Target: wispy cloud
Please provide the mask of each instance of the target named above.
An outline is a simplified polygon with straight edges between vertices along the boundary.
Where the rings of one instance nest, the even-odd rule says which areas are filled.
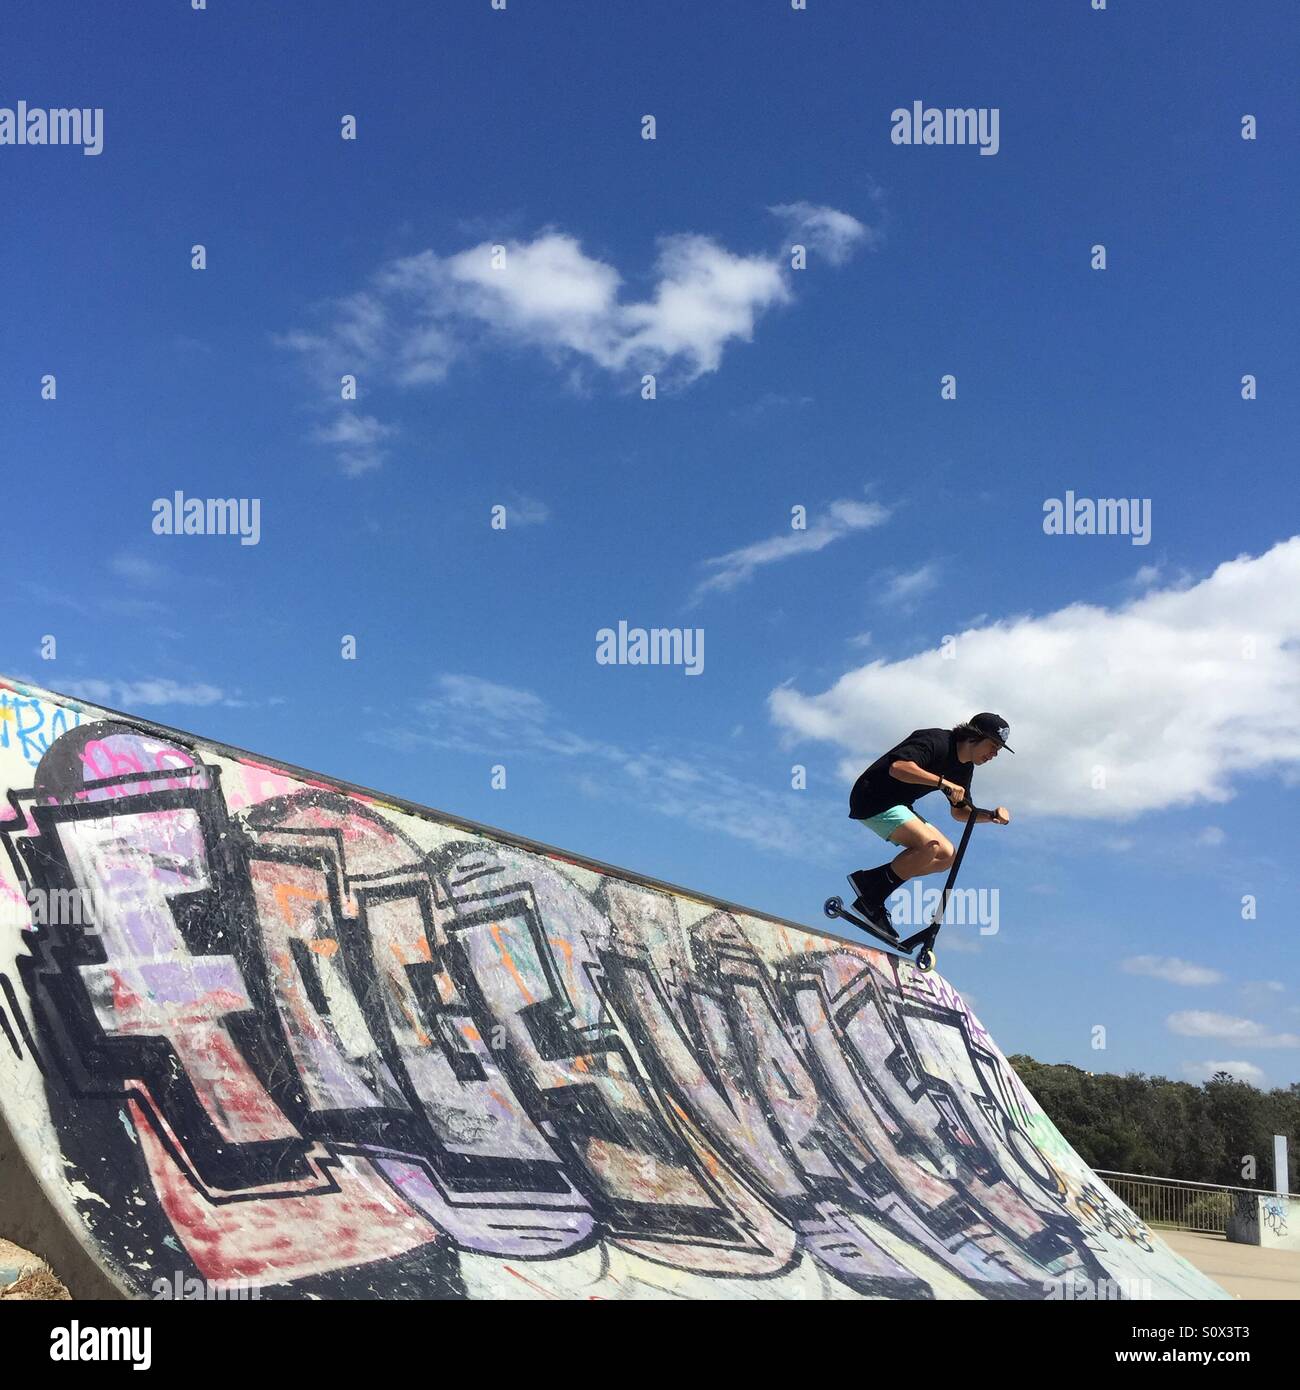
[[[344,410],[331,421],[316,428],[312,437],[318,442],[334,449],[341,469],[346,476],[357,476],[381,467],[387,456],[385,444],[399,432],[396,427],[382,422],[371,415],[362,415]]]
[[[1239,987],[1239,993],[1246,1002],[1253,1005],[1275,1005],[1286,992],[1286,986],[1280,981],[1268,980],[1244,981]]]
[[[999,801],[1035,813],[1115,821],[1160,808],[1229,801],[1237,778],[1263,768],[1294,773],[1300,766],[1300,559],[1300,537],[1293,537],[1261,555],[1229,561],[1192,587],[1151,591],[1113,608],[1077,603],[1040,617],[1013,617],[958,633],[950,660],[939,648],[893,661],[879,660],[850,671],[819,695],[782,686],[769,697],[771,717],[792,739],[811,738],[837,744],[845,751],[841,769],[846,781],[913,726],[953,724],[980,709],[996,709],[1010,720],[1016,757],[1002,757],[976,776],[995,782]]]
[[[849,214],[830,207],[800,201],[773,206],[768,210],[783,222],[791,240],[802,244],[824,257],[829,264],[838,267],[846,264],[861,246],[874,247],[879,245],[880,233]]]
[[[141,586],[156,586],[164,583],[171,573],[166,566],[133,552],[123,551],[118,553],[110,560],[109,567],[114,575]]]
[[[464,715],[518,729],[524,726],[538,727],[549,718],[545,702],[534,693],[481,678],[462,674],[446,674],[439,679],[440,696],[422,702],[420,708],[424,712],[435,717],[449,713],[457,717]]]
[[[1221,983],[1224,977],[1220,972],[1173,957],[1145,955],[1126,958],[1120,968],[1126,973],[1160,979],[1180,986],[1203,986]]]
[[[167,705],[186,706],[201,706],[242,703],[220,688],[204,682],[182,683],[169,678],[142,679],[130,681],[89,678],[62,682],[61,691],[78,699],[119,709],[129,713],[142,708]]]
[[[935,589],[939,581],[939,566],[937,562],[927,562],[910,571],[892,574],[888,579],[883,601],[893,604],[909,604]]]
[[[1257,1021],[1209,1011],[1184,1011],[1170,1015],[1166,1021],[1168,1029],[1181,1036],[1223,1039],[1260,1048],[1289,1048],[1300,1047],[1300,1035],[1289,1033],[1275,1033]]]
[[[744,775],[742,753],[723,756],[710,744],[689,752],[678,742],[670,752],[653,746],[632,750],[567,730],[541,697],[533,692],[464,674],[445,674],[438,680],[435,693],[415,706],[415,722],[367,734],[368,740],[404,750],[429,746],[505,758],[512,756],[563,759],[571,765],[571,780],[582,794],[591,798],[627,801],[702,830],[726,835],[767,852],[778,852],[807,861],[829,863],[835,856],[815,805],[792,792],[781,793]]]
[[[882,524],[890,515],[889,509],[877,503],[838,499],[827,506],[824,513],[803,530],[790,530],[705,560],[703,565],[716,571],[697,586],[692,596],[692,602],[697,602],[711,591],[729,591],[750,580],[759,569],[794,557],[816,553],[844,537]]]
[[[1258,1065],[1242,1060],[1209,1061],[1190,1062],[1183,1064],[1183,1073],[1190,1079],[1202,1082],[1210,1081],[1217,1073],[1227,1073],[1237,1080],[1247,1082],[1260,1088],[1265,1084],[1266,1074]]]
[[[156,622],[162,616],[170,613],[169,605],[156,598],[128,597],[100,593],[76,594],[60,591],[38,581],[22,580],[21,587],[30,597],[34,604],[49,608],[65,609],[85,617],[101,617],[105,615],[128,619],[147,619]]]

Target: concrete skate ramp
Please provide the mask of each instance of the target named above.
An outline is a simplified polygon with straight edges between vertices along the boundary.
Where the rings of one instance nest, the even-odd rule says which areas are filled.
[[[0,681],[0,907],[1,1232],[45,1254],[79,1295],[428,1298],[879,1298],[1226,1297],[1222,1290],[1165,1247],[1068,1147],[952,986],[885,954],[210,742],[13,682]]]

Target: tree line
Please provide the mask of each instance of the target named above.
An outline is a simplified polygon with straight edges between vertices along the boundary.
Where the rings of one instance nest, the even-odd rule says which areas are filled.
[[[1273,1135],[1288,1135],[1289,1189],[1296,1192],[1300,1183],[1300,1084],[1264,1091],[1221,1070],[1202,1085],[1142,1074],[1090,1073],[1069,1064],[1044,1064],[1024,1054],[1007,1059],[1072,1148],[1093,1168],[1208,1183],[1269,1189],[1273,1187]]]

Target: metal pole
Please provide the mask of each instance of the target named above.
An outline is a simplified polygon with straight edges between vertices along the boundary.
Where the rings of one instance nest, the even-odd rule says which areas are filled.
[[[948,902],[960,868],[972,832],[980,810],[967,802],[970,810],[940,901],[931,920],[931,926],[939,925],[944,919]]]

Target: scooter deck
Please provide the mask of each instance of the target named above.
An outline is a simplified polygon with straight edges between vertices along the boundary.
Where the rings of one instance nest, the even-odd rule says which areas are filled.
[[[840,919],[848,922],[886,947],[911,959],[918,946],[932,953],[934,940],[938,933],[933,927],[928,927],[906,939],[895,939],[882,933],[861,917],[844,906],[840,898],[830,898],[824,905],[825,914],[833,919]]]

